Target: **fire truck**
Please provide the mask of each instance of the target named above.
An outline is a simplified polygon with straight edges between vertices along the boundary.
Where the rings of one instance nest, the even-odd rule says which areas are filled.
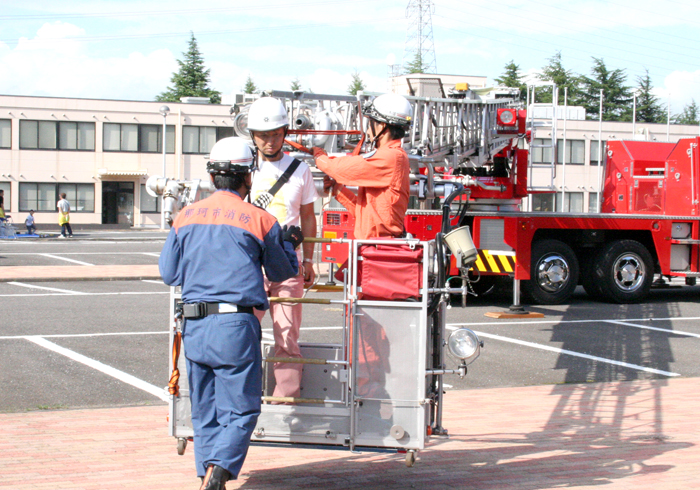
[[[555,192],[532,188],[528,182],[536,165],[531,156],[533,128],[544,123],[534,120],[510,92],[489,98],[473,93],[468,87],[457,85],[448,98],[408,97],[414,108],[414,125],[404,141],[412,168],[411,193],[415,206],[406,214],[405,230],[416,238],[430,241],[441,228],[440,199],[449,194],[458,183],[467,189],[461,198],[453,201],[452,226],[468,225],[480,254],[466,277],[471,292],[486,291],[498,278],[511,278],[514,284],[514,303],[518,305],[520,288],[529,303],[558,304],[566,302],[579,284],[596,300],[620,303],[640,302],[648,295],[656,274],[660,283],[664,278],[683,277],[687,285],[694,285],[700,269],[699,195],[699,137],[672,143],[637,141],[609,141],[605,151],[606,161],[600,213],[523,212],[523,199],[537,192]],[[273,92],[269,93],[288,102],[294,123],[291,133],[308,147],[321,146],[330,153],[344,154],[361,144],[358,135],[362,132],[361,103],[372,95],[344,96],[309,94],[298,92]],[[352,238],[353,216],[341,206],[324,208],[322,219],[322,235],[327,238]],[[346,259],[343,248],[332,244],[323,244],[322,261],[339,265]],[[556,156],[556,140],[554,135],[549,145]],[[548,123],[556,134],[556,116]]]

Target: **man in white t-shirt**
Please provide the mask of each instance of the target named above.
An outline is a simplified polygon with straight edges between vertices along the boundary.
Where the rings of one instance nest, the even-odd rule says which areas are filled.
[[[281,226],[300,226],[305,237],[315,237],[317,225],[314,210],[314,202],[318,197],[310,169],[306,163],[300,162],[287,181],[271,196],[270,191],[294,160],[282,150],[289,122],[285,107],[279,100],[271,97],[262,97],[252,104],[248,113],[248,128],[257,150],[259,170],[254,174],[250,196],[253,203],[263,207],[276,217]],[[275,357],[301,358],[298,342],[300,325],[302,320],[302,304],[272,303],[270,307],[275,341]],[[281,283],[271,283],[266,280],[266,288],[270,296],[299,298],[303,296],[304,285],[313,284],[315,277],[313,265],[314,242],[304,242],[299,253],[300,274]],[[276,384],[273,397],[299,397],[302,372],[302,363],[277,363],[273,366]],[[264,316],[264,312],[256,311],[259,320]]]
[[[61,199],[57,202],[57,207],[59,214],[59,224],[61,227],[61,233],[58,237],[66,238],[66,236],[73,237],[72,229],[70,223],[70,206],[69,202],[66,198],[66,193],[61,193],[60,196]]]

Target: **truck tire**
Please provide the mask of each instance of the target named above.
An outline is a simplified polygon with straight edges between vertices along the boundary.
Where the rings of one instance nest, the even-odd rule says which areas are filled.
[[[579,274],[579,263],[574,251],[566,244],[558,240],[547,239],[533,243],[531,258],[531,279],[522,283],[522,292],[529,299],[538,304],[559,304],[568,300],[573,293],[578,284]]]
[[[602,299],[609,302],[624,304],[640,302],[648,295],[653,279],[654,273],[652,256],[645,246],[634,240],[617,240],[604,245],[596,258],[593,269],[593,278],[599,286]]]

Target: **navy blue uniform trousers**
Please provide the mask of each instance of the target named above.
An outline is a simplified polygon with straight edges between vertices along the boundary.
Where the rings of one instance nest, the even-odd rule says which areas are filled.
[[[201,319],[187,319],[183,331],[183,340],[188,373],[194,432],[194,442],[195,460],[198,476],[205,476],[207,465],[215,464],[229,471],[233,478],[237,478],[247,453],[250,439],[260,413],[262,387],[261,358],[261,327],[255,316],[247,313],[214,314]]]

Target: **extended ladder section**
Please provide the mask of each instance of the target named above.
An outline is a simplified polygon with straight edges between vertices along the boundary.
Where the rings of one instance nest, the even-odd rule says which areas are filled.
[[[497,114],[499,109],[517,107],[519,102],[513,98],[483,99],[469,91],[464,98],[440,98],[405,96],[413,106],[413,126],[404,139],[404,147],[409,154],[413,166],[435,165],[457,167],[479,167],[512,141],[514,135],[497,135]],[[290,110],[293,132],[309,130],[303,138],[304,144],[322,147],[329,152],[347,151],[360,140],[358,131],[365,128],[361,108],[377,94],[360,93],[356,96],[328,95],[300,92],[271,91],[270,95],[285,101]]]
[[[504,136],[496,134],[498,109],[516,106],[516,101],[511,99],[480,100],[476,99],[445,99],[406,97],[411,101],[414,111],[414,125],[409,140],[410,148],[409,153],[417,156],[419,161],[426,163],[445,163],[454,168],[461,166],[479,167],[512,141],[513,135]]]
[[[558,87],[552,84],[547,85],[528,86],[528,96],[527,107],[528,127],[532,129],[532,139],[529,146],[529,183],[528,191],[534,192],[553,191],[556,174],[557,146]],[[551,90],[552,100],[547,103],[537,103],[537,88]],[[532,182],[543,182],[544,184],[536,186],[532,186]],[[539,178],[535,178],[535,171]]]

